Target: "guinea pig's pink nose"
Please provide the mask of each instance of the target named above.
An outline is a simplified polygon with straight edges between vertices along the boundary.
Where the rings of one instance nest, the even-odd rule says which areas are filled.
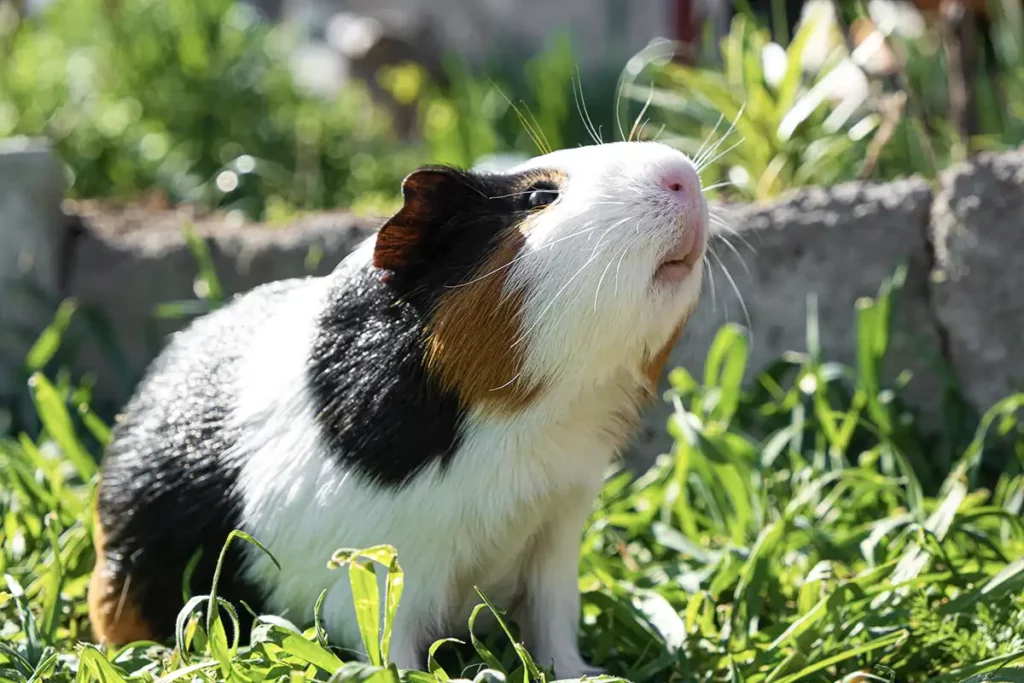
[[[691,164],[674,164],[672,168],[663,170],[659,178],[659,182],[662,187],[680,200],[691,200],[701,195],[701,186],[699,177]]]

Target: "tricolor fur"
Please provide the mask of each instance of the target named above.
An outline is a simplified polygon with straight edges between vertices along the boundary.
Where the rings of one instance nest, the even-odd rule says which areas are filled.
[[[190,583],[193,594],[206,592],[226,534],[238,527],[264,543],[282,563],[280,572],[265,555],[243,543],[231,551],[219,591],[225,598],[308,625],[321,590],[328,589],[321,613],[332,643],[360,648],[347,573],[327,570],[334,549],[390,543],[397,548],[407,580],[393,638],[392,657],[402,668],[420,668],[432,640],[463,631],[479,585],[496,603],[513,609],[530,650],[560,676],[577,676],[591,670],[577,651],[579,539],[606,469],[623,445],[699,295],[708,213],[695,170],[687,157],[664,145],[644,142],[599,145],[540,156],[507,174],[487,175],[436,167],[418,170],[405,179],[403,208],[327,277],[280,282],[257,288],[177,334],[153,366],[117,424],[103,466],[97,513],[97,564],[89,594],[95,635],[106,642],[168,637],[181,607],[183,572],[196,551],[202,551]]]

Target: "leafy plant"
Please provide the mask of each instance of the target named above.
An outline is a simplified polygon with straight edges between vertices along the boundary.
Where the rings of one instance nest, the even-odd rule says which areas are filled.
[[[418,103],[420,127],[430,158],[436,162],[468,167],[495,155],[527,156],[591,141],[582,111],[585,104],[576,89],[582,89],[571,42],[565,34],[558,34],[549,47],[526,61],[518,77],[499,65],[483,68],[484,75],[473,72],[458,56],[450,55],[444,62],[447,83],[443,86],[430,82],[423,68],[410,62],[383,69],[379,79],[398,101],[407,104]]]
[[[722,44],[722,69],[669,64],[655,72],[652,108],[663,114],[669,131],[663,139],[698,159],[706,170],[709,185],[729,180],[739,195],[751,199],[766,199],[792,187],[814,183],[828,184],[852,177],[852,160],[863,158],[867,134],[877,127],[880,116],[860,106],[855,78],[850,93],[841,90],[853,73],[867,79],[839,52],[830,53],[820,68],[805,78],[804,57],[810,41],[822,39],[817,33],[828,28],[814,21],[804,22],[787,48],[771,42],[769,32],[753,23],[745,14],[738,14]],[[699,154],[716,131],[721,132],[723,123],[734,126],[737,137],[726,139],[721,147],[699,159]],[[652,93],[636,85],[625,92],[636,99],[647,99]]]
[[[889,27],[877,28],[865,45],[873,45],[894,62],[890,75],[873,75],[865,66],[865,57],[848,47],[843,26],[830,15],[828,2],[818,2],[785,47],[772,41],[769,31],[748,12],[738,13],[721,45],[721,66],[654,65],[630,77],[624,92],[631,100],[650,103],[645,112],[667,128],[661,139],[694,156],[713,190],[748,200],[768,199],[797,186],[833,184],[854,179],[889,179],[923,173],[931,177],[963,155],[965,144],[970,150],[1014,147],[1024,141],[1024,133],[1015,114],[1024,100],[1018,75],[1023,67],[1020,33],[1012,30],[1014,17],[999,17],[995,25],[1000,48],[998,71],[985,72],[980,65],[972,92],[980,99],[981,131],[973,140],[961,141],[951,121],[948,78],[950,68],[933,30],[914,37],[901,36]],[[870,21],[865,2],[845,6],[861,21]],[[725,125],[735,135],[713,144]],[[651,87],[636,85],[640,75],[650,76]]]

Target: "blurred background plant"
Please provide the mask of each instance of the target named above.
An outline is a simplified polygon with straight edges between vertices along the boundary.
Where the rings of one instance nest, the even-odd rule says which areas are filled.
[[[880,0],[844,3],[816,0],[805,4],[791,41],[783,31],[772,32],[750,12],[737,13],[720,47],[720,63],[658,64],[654,57],[668,46],[652,46],[651,57],[624,73],[623,91],[632,101],[630,112],[650,100],[648,130],[665,128],[661,139],[693,154],[734,121],[736,135],[705,160],[704,183],[749,200],[768,199],[796,186],[833,184],[854,179],[891,179],[922,173],[930,177],[951,163],[979,150],[1011,148],[1024,142],[1024,23],[1019,2],[993,0],[985,35],[969,36],[975,41],[991,41],[991,54],[959,66],[958,35],[951,35],[948,19],[914,11],[911,3]]]
[[[577,143],[583,128],[567,95],[577,74],[571,45],[564,37],[525,65],[525,77],[509,68],[490,69],[488,78],[471,73],[456,59],[446,60],[447,84],[431,82],[424,68],[412,62],[382,68],[377,79],[400,103],[417,106],[420,134],[414,144],[398,139],[386,108],[373,101],[366,86],[353,78],[334,96],[311,92],[297,84],[288,62],[297,37],[286,26],[259,22],[250,8],[233,0],[109,2],[105,0],[58,0],[37,17],[20,17],[9,3],[0,3],[0,137],[21,134],[51,137],[67,166],[71,196],[132,198],[157,195],[160,202],[196,204],[241,210],[252,219],[285,218],[292,212],[338,207],[382,214],[392,208],[401,179],[415,164],[429,160],[467,165],[498,153],[530,154],[536,151],[515,110],[529,108],[529,121],[555,146]]]
[[[136,1],[56,0],[37,16],[23,16],[6,0],[0,3],[0,135],[43,134],[53,139],[67,166],[73,197],[153,198],[240,210],[253,219],[283,219],[295,212],[343,206],[362,212],[385,213],[394,206],[399,181],[414,164],[430,160],[467,165],[535,154],[539,148],[588,144],[597,133],[604,140],[626,137],[647,99],[641,138],[658,138],[694,155],[708,139],[722,134],[734,123],[733,137],[706,159],[705,184],[727,196],[765,200],[793,187],[862,178],[889,179],[922,172],[930,174],[973,151],[1013,146],[1024,142],[1024,26],[1020,5],[1012,0],[991,0],[984,37],[991,48],[960,70],[951,23],[896,0],[842,3],[810,0],[799,18],[769,23],[741,2],[725,37],[691,65],[677,59],[633,59],[617,88],[613,75],[595,71],[581,84],[573,45],[566,36],[554,35],[545,50],[523,64],[495,59],[476,69],[454,54],[443,57],[440,78],[412,60],[380,67],[371,85],[350,78],[338,92],[324,95],[301,85],[289,65],[298,36],[288,25],[260,21],[249,6],[230,0]],[[381,88],[416,115],[411,138],[397,135],[389,109],[371,96],[369,85]],[[675,45],[654,44],[649,52],[679,56]],[[773,18],[786,11],[782,0],[771,0]]]
[[[55,2],[39,18],[4,21],[0,49],[5,55],[5,67],[0,70],[0,134],[43,134],[53,139],[68,168],[72,197],[132,197],[144,192],[160,192],[170,203],[197,202],[240,209],[259,218],[278,205],[306,209],[352,204],[399,180],[410,161],[389,130],[388,118],[372,110],[367,92],[354,83],[343,96],[328,102],[301,93],[287,68],[288,32],[258,23],[244,5],[227,0],[195,2],[111,2],[86,0]]]

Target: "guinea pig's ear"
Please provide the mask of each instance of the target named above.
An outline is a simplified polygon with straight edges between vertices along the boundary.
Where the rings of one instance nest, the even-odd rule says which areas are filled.
[[[450,168],[437,166],[419,168],[408,175],[402,183],[403,205],[378,231],[373,257],[374,266],[381,269],[397,272],[405,271],[425,261],[428,255],[428,244],[432,235],[448,223],[463,202],[463,195],[469,190],[464,179],[458,171]]]

